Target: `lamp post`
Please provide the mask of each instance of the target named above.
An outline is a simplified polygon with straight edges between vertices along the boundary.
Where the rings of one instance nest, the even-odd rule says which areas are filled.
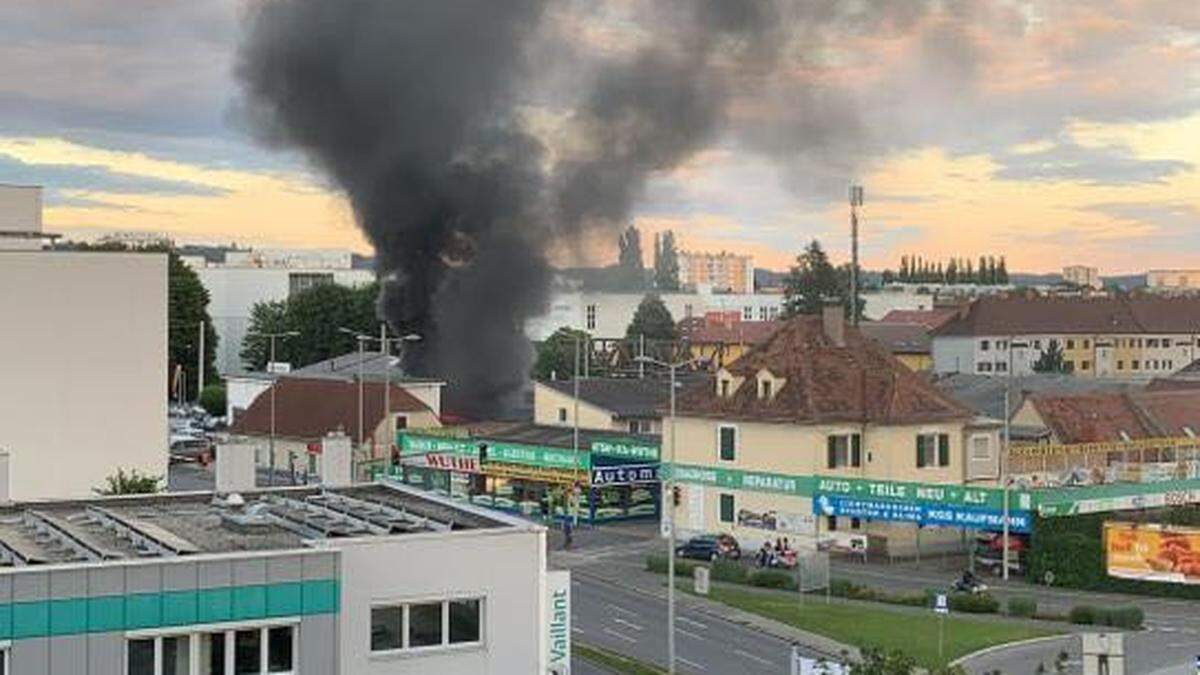
[[[1003,494],[1002,533],[1002,577],[1006,582],[1009,578],[1010,540],[1010,480],[1008,474],[1008,463],[1011,440],[1011,386],[1013,374],[1013,351],[1018,347],[1024,349],[1028,344],[1015,342],[1009,335],[1007,350],[1007,362],[1004,395],[1004,424],[1003,428],[1004,438],[1000,470]]]
[[[578,334],[574,341],[573,378],[573,430],[572,435],[573,443],[572,468],[574,481],[571,488],[572,506],[572,525],[578,528],[579,497],[576,493],[579,483],[579,440],[580,436],[579,417],[579,400],[580,356],[581,346]]]
[[[395,444],[396,440],[395,418],[390,409],[391,342],[400,343],[399,364],[402,368],[405,351],[405,344],[419,341],[423,338],[419,334],[411,333],[395,338],[387,338],[386,334],[387,330],[386,324],[381,324],[381,349],[384,353],[384,412],[387,420],[388,446],[388,454],[389,466],[391,459],[391,450]]]
[[[364,440],[364,377],[365,343],[370,337],[345,327],[339,327],[337,331],[353,336],[357,342],[358,350],[357,376],[358,382],[358,416],[357,443],[360,454],[361,453]]]
[[[676,440],[676,374],[678,367],[695,363],[696,358],[674,363],[669,363],[645,355],[637,356],[635,360],[668,368],[670,388],[669,401],[669,424],[671,435],[666,489],[662,500],[669,503],[668,529],[667,533],[668,547],[667,555],[668,567],[668,672],[673,675],[676,671],[675,618],[675,536],[674,471]],[[668,508],[665,502],[663,508]]]
[[[270,386],[270,420],[269,449],[269,467],[268,486],[274,486],[276,461],[275,452],[276,412],[276,391],[277,377],[273,377]],[[276,357],[276,345],[277,339],[294,337],[299,335],[299,331],[284,331],[269,333],[251,333],[255,337],[267,339],[269,343],[268,370],[274,366]]]

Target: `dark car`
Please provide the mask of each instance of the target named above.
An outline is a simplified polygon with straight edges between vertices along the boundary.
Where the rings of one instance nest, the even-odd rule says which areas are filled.
[[[693,537],[676,548],[676,556],[684,558],[703,560],[715,560],[719,558],[739,559],[741,554],[740,548],[735,538],[727,534],[705,535]]]

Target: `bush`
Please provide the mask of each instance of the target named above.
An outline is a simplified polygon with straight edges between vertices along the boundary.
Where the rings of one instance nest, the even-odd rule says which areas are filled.
[[[1094,625],[1097,621],[1097,608],[1087,605],[1079,605],[1072,607],[1068,616],[1070,622],[1074,624],[1087,625]]]
[[[666,574],[668,570],[668,560],[666,556],[661,554],[651,554],[646,556],[645,569],[649,571],[662,574]],[[698,566],[695,562],[677,559],[675,563],[675,575],[680,576],[689,577],[693,576],[693,569]]]
[[[715,581],[743,584],[747,582],[747,570],[742,564],[734,560],[718,559],[711,564],[711,579]]]
[[[961,593],[951,594],[948,599],[949,606],[952,611],[966,613],[994,613],[998,612],[1000,604],[998,600],[989,593]]]
[[[858,586],[850,580],[838,578],[830,579],[829,591],[831,595],[835,597],[850,597],[851,594]]]
[[[1132,630],[1142,629],[1145,614],[1139,607],[1133,606],[1107,608],[1097,613],[1097,623],[1108,626]]]
[[[1037,613],[1037,603],[1036,599],[1028,597],[1017,596],[1009,599],[1007,605],[1007,613],[1011,616],[1029,618],[1034,617]]]
[[[209,384],[202,389],[199,395],[198,403],[210,415],[217,417],[224,416],[226,412],[227,403],[225,386],[221,384]]]
[[[755,570],[749,575],[748,579],[750,585],[764,588],[785,589],[795,589],[796,583],[792,575],[786,571],[770,569]]]

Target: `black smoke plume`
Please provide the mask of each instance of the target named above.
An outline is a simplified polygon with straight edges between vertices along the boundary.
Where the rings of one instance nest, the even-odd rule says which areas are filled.
[[[725,121],[730,90],[744,69],[769,68],[779,45],[780,12],[772,0],[666,0],[649,4],[664,30],[661,38],[621,54],[593,53],[564,28],[564,8],[587,14],[591,3],[551,3],[535,0],[267,0],[252,13],[238,68],[249,116],[261,138],[280,147],[299,149],[347,195],[359,224],[374,247],[383,286],[380,310],[395,330],[424,336],[407,363],[415,372],[447,378],[460,410],[484,416],[507,408],[528,377],[532,351],[523,331],[526,320],[545,312],[551,276],[546,254],[553,246],[574,246],[590,229],[622,227],[650,175],[676,166],[713,142]],[[528,109],[547,102],[562,111],[568,144],[552,148],[529,128]]]

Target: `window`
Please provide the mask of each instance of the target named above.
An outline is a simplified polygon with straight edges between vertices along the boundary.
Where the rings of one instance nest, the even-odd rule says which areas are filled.
[[[638,434],[638,433],[649,432],[649,428],[643,429],[641,420],[629,420],[628,425],[629,433]]]
[[[988,351],[989,349],[989,340],[982,340],[980,343],[980,351]]]
[[[1036,349],[1040,350],[1041,348],[1041,341],[1040,339],[1038,340],[1034,340],[1033,345],[1034,349]]]
[[[1067,339],[1066,342],[1066,349],[1074,349],[1075,347],[1075,341],[1072,339]]]
[[[371,652],[388,652],[406,650],[426,650],[455,645],[481,644],[483,640],[482,628],[483,600],[478,598],[458,598],[446,600],[436,600],[372,607],[371,612]]]
[[[1008,345],[1007,340],[996,340],[996,349],[1002,351],[1007,349]]]
[[[770,399],[772,396],[772,381],[765,379],[760,382],[760,398]]]
[[[944,467],[949,465],[949,434],[924,433],[916,435],[917,467],[921,468],[938,466]]]
[[[597,318],[597,307],[594,303],[586,306],[586,326],[587,330],[593,330],[596,328]]]
[[[833,531],[837,531],[838,527],[838,522],[836,516],[828,516],[827,519],[827,530],[831,532]]]
[[[1122,360],[1118,360],[1117,363],[1117,370],[1119,371],[1124,370],[1124,361]]]
[[[1080,364],[1080,369],[1083,371],[1088,371],[1090,368],[1090,360],[1082,360]]]
[[[297,671],[296,633],[294,624],[242,626],[226,631],[131,637],[126,642],[126,675],[228,675],[292,674]]]
[[[761,306],[759,309],[759,321],[768,321],[768,308],[765,306]]]
[[[334,283],[334,275],[331,273],[289,273],[289,296],[293,296],[304,291],[319,285]]]
[[[989,362],[981,362],[977,364],[977,372],[992,372],[992,364]]]
[[[754,317],[753,306],[745,306],[743,309],[743,320],[748,321],[752,321]]]
[[[1147,341],[1147,348],[1157,348],[1159,345],[1159,340],[1156,338],[1148,338]]]
[[[719,521],[725,523],[730,523],[734,522],[734,495],[721,493],[719,496]]]
[[[971,436],[971,456],[972,460],[981,461],[988,461],[992,459],[991,438],[987,435],[980,434]]]
[[[1140,363],[1139,360],[1134,359],[1133,361],[1132,359],[1130,364],[1132,370],[1139,370]]]
[[[827,468],[862,467],[861,446],[861,434],[850,434],[828,435],[827,440]]]
[[[1090,340],[1086,339],[1082,340],[1082,345],[1083,349],[1089,349],[1090,347]]]
[[[779,307],[775,306],[771,306],[769,309],[769,319],[773,321],[777,319],[779,314]]]
[[[851,517],[850,530],[860,530],[862,524],[860,518],[856,517]]]
[[[730,394],[730,380],[726,379],[721,379],[720,384],[721,398],[728,398]]]
[[[1075,368],[1075,362],[1071,360],[1067,360],[1063,362],[1063,366],[1066,373],[1070,373],[1074,372]]]
[[[1007,362],[995,362],[995,372],[1007,372]]]
[[[561,424],[567,422],[567,409],[564,407],[560,407],[558,410],[558,420]]]
[[[684,309],[684,314],[685,318],[691,318],[693,315],[693,304],[685,304]]]
[[[737,428],[732,426],[720,425],[718,431],[719,459],[723,461],[734,461],[736,457],[737,433]]]
[[[1054,349],[1058,347],[1059,343],[1058,339],[1053,339],[1053,338],[1049,340],[1048,344],[1050,349]]]

